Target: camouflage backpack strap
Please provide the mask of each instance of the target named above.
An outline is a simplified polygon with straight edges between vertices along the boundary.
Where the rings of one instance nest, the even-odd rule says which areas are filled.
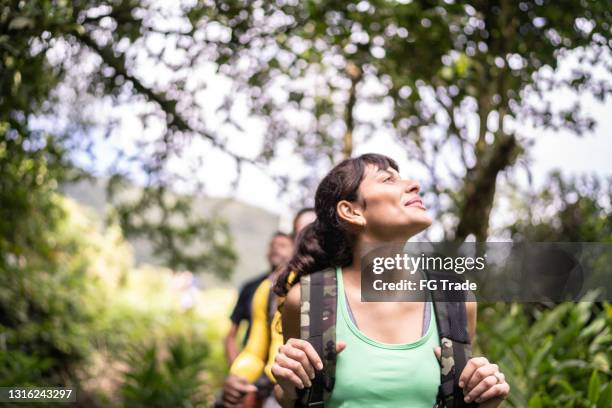
[[[315,377],[310,388],[298,391],[299,398],[296,407],[323,407],[333,388],[335,380],[336,354],[336,320],[337,288],[336,273],[333,267],[328,269],[301,277],[301,338],[310,342],[321,358],[324,365],[323,370],[316,370]]]
[[[454,408],[477,407],[476,403],[465,403],[462,389],[458,385],[460,376],[467,362],[471,357],[471,343],[467,329],[467,314],[465,304],[466,297],[464,292],[458,291],[446,291],[440,289],[432,291],[432,295],[441,347],[441,382],[434,408]],[[439,274],[432,272],[427,272],[428,279],[446,279],[453,280],[460,278],[455,274]]]

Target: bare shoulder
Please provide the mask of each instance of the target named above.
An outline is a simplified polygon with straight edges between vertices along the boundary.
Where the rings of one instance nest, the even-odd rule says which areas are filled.
[[[468,316],[476,316],[477,310],[477,302],[465,302],[466,306],[466,309]]]
[[[298,282],[293,285],[289,290],[286,296],[284,304],[288,308],[293,309],[299,311],[301,296],[301,284]]]
[[[282,323],[285,343],[290,338],[300,338],[300,311],[301,287],[300,283],[295,283],[289,290],[284,301],[281,309],[282,317]]]

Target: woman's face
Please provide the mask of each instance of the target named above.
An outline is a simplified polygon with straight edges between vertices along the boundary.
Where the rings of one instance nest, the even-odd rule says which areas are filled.
[[[359,187],[359,192],[362,215],[365,220],[364,232],[376,239],[385,240],[406,240],[431,225],[432,220],[427,212],[419,195],[420,186],[416,181],[401,179],[399,174],[394,168],[380,169],[373,165],[368,165],[363,179]]]

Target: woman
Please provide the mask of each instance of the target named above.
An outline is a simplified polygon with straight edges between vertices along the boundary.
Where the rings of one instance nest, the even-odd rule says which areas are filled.
[[[361,302],[361,268],[360,264],[366,245],[403,242],[431,225],[432,221],[419,198],[419,185],[416,181],[400,179],[397,163],[382,155],[369,154],[345,160],[329,172],[319,185],[315,197],[315,209],[317,220],[303,231],[297,250],[277,283],[276,289],[279,295],[287,295],[281,311],[285,344],[280,347],[271,371],[278,382],[276,395],[283,406],[292,406],[297,398],[296,390],[311,386],[316,371],[323,367],[323,363],[309,342],[300,339],[300,277],[332,267],[336,268],[337,287],[336,342],[337,357],[333,392],[325,403],[325,407],[432,407],[436,401],[440,370],[436,353],[439,357],[439,342],[431,306],[428,302]],[[461,374],[458,385],[463,388],[466,402],[477,402],[483,407],[497,407],[508,394],[509,387],[497,366],[480,357],[470,359]],[[476,304],[466,303],[470,338],[474,338],[476,326]],[[290,271],[295,271],[296,283],[290,276]]]

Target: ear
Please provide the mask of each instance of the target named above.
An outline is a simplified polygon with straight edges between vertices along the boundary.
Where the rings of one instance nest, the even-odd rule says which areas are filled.
[[[347,223],[350,227],[360,228],[366,226],[366,220],[363,215],[361,207],[357,203],[352,203],[346,200],[341,200],[337,205],[336,210],[338,215],[341,220]]]

